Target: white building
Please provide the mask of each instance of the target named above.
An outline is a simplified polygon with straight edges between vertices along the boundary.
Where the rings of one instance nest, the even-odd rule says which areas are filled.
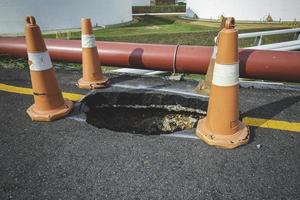
[[[295,19],[300,22],[300,0],[236,0],[187,0],[187,10],[186,15],[190,17],[196,17],[206,19],[218,19],[222,15],[227,17],[232,16],[238,20],[253,21],[264,21],[269,14],[273,19],[275,21],[294,21]]]
[[[0,0],[0,34],[10,34],[23,33],[24,30],[25,16],[31,15],[35,17],[38,23],[43,31],[60,29],[79,28],[80,26],[80,18],[85,17],[92,18],[93,26],[110,25],[128,22],[132,20],[132,0],[88,0],[84,1],[80,0]]]
[[[132,6],[150,6],[151,2],[151,0],[132,0]]]

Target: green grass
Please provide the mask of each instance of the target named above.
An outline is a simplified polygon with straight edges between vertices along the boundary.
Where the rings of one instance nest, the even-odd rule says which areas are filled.
[[[181,12],[185,12],[186,8],[186,5],[155,5],[153,6],[134,6],[132,7],[132,11],[134,14],[139,13],[170,13]]]
[[[177,44],[188,45],[202,45],[209,46],[213,45],[213,38],[217,35],[219,28],[219,22],[203,21],[193,21],[182,19],[177,16],[141,16],[134,19],[136,23],[123,27],[111,27],[94,31],[97,40],[108,41],[130,42],[141,43]],[[242,32],[250,32],[270,30],[287,28],[291,28],[296,26],[300,26],[300,24],[290,23],[274,23],[268,24],[252,23],[247,23],[237,22],[237,28]],[[288,35],[281,35],[266,37],[265,36],[262,42],[266,44],[270,43],[290,40],[293,36],[292,34]],[[251,46],[254,42],[254,37],[253,39],[240,40],[240,47]],[[79,32],[72,32],[71,39],[80,39],[81,33]],[[55,34],[44,35],[49,38],[55,38]]]
[[[209,27],[205,26],[186,23],[183,22],[176,17],[164,17],[148,16],[143,17],[138,17],[135,19],[139,22],[125,27],[115,27],[98,30],[94,31],[97,40],[112,41],[140,42],[151,43],[164,43],[165,39],[167,44],[173,43],[177,44],[179,41],[184,44],[186,44],[182,38],[182,35],[187,35],[190,33],[197,33],[214,31],[214,34],[216,34],[217,29],[213,27]],[[72,33],[72,39],[80,39],[81,33],[77,32],[78,33]],[[170,33],[171,37],[180,38],[177,43],[175,39],[170,40]],[[52,34],[53,35],[46,35],[46,37],[52,37],[56,36]]]
[[[18,58],[10,57],[4,55],[0,55],[0,68],[9,69],[22,69],[28,66],[27,60],[22,58]]]

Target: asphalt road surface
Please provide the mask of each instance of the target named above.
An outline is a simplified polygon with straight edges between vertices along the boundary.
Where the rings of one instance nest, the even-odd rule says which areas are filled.
[[[139,135],[96,128],[82,121],[66,118],[49,123],[32,122],[25,111],[33,102],[32,96],[0,91],[0,199],[135,199],[288,199],[300,199],[300,131],[286,131],[257,127],[251,127],[251,140],[249,144],[233,150],[216,149],[207,145],[200,140],[195,139],[172,137]],[[254,117],[300,123],[300,91],[284,90],[256,89],[241,89],[241,112],[243,116]],[[30,87],[30,81],[28,71],[22,70],[8,70],[0,69],[0,83],[24,87]],[[60,71],[57,76],[64,91],[86,94],[73,85],[80,76],[79,72],[68,72]],[[190,130],[191,135],[195,130]]]

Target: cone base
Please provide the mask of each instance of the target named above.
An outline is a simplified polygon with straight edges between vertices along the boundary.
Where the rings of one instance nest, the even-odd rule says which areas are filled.
[[[210,87],[207,83],[206,80],[202,80],[202,82],[201,80],[195,89],[195,92],[198,94],[206,96],[209,96],[210,92]]]
[[[205,123],[207,118],[203,118],[205,119],[199,120],[196,131],[196,135],[202,140],[209,145],[214,146],[220,148],[228,149],[232,149],[237,147],[248,143],[250,134],[249,130],[246,126],[241,123],[240,124],[240,130],[234,134],[232,135],[217,135],[207,130]]]
[[[51,110],[47,111],[40,111],[36,109],[35,104],[34,104],[27,109],[27,114],[31,117],[32,121],[52,121],[63,117],[67,115],[72,110],[73,106],[73,102],[66,99],[64,105],[56,109]]]
[[[106,76],[103,80],[95,81],[86,81],[82,79],[84,78],[79,79],[77,83],[77,86],[82,89],[86,89],[90,90],[103,88],[107,87],[109,80]]]

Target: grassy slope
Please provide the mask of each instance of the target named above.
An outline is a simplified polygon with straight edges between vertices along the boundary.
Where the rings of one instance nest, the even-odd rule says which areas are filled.
[[[97,40],[110,41],[134,42],[141,43],[151,43],[172,44],[195,45],[213,45],[213,39],[217,34],[219,23],[215,22],[199,21],[193,21],[181,19],[176,16],[144,16],[142,17],[135,17],[135,21],[138,22],[131,25],[123,27],[113,27],[95,31],[95,33]],[[268,30],[286,28],[290,28],[294,26],[294,23],[276,24],[257,24],[241,23],[237,22],[237,28],[242,32],[250,32]],[[280,36],[265,37],[264,42],[269,43],[276,41],[285,41],[290,39],[294,35],[288,35],[284,36],[280,35]],[[240,41],[241,48],[253,44],[254,39]],[[72,33],[72,39],[80,39],[80,32]],[[47,37],[55,37],[55,35],[47,35]]]

